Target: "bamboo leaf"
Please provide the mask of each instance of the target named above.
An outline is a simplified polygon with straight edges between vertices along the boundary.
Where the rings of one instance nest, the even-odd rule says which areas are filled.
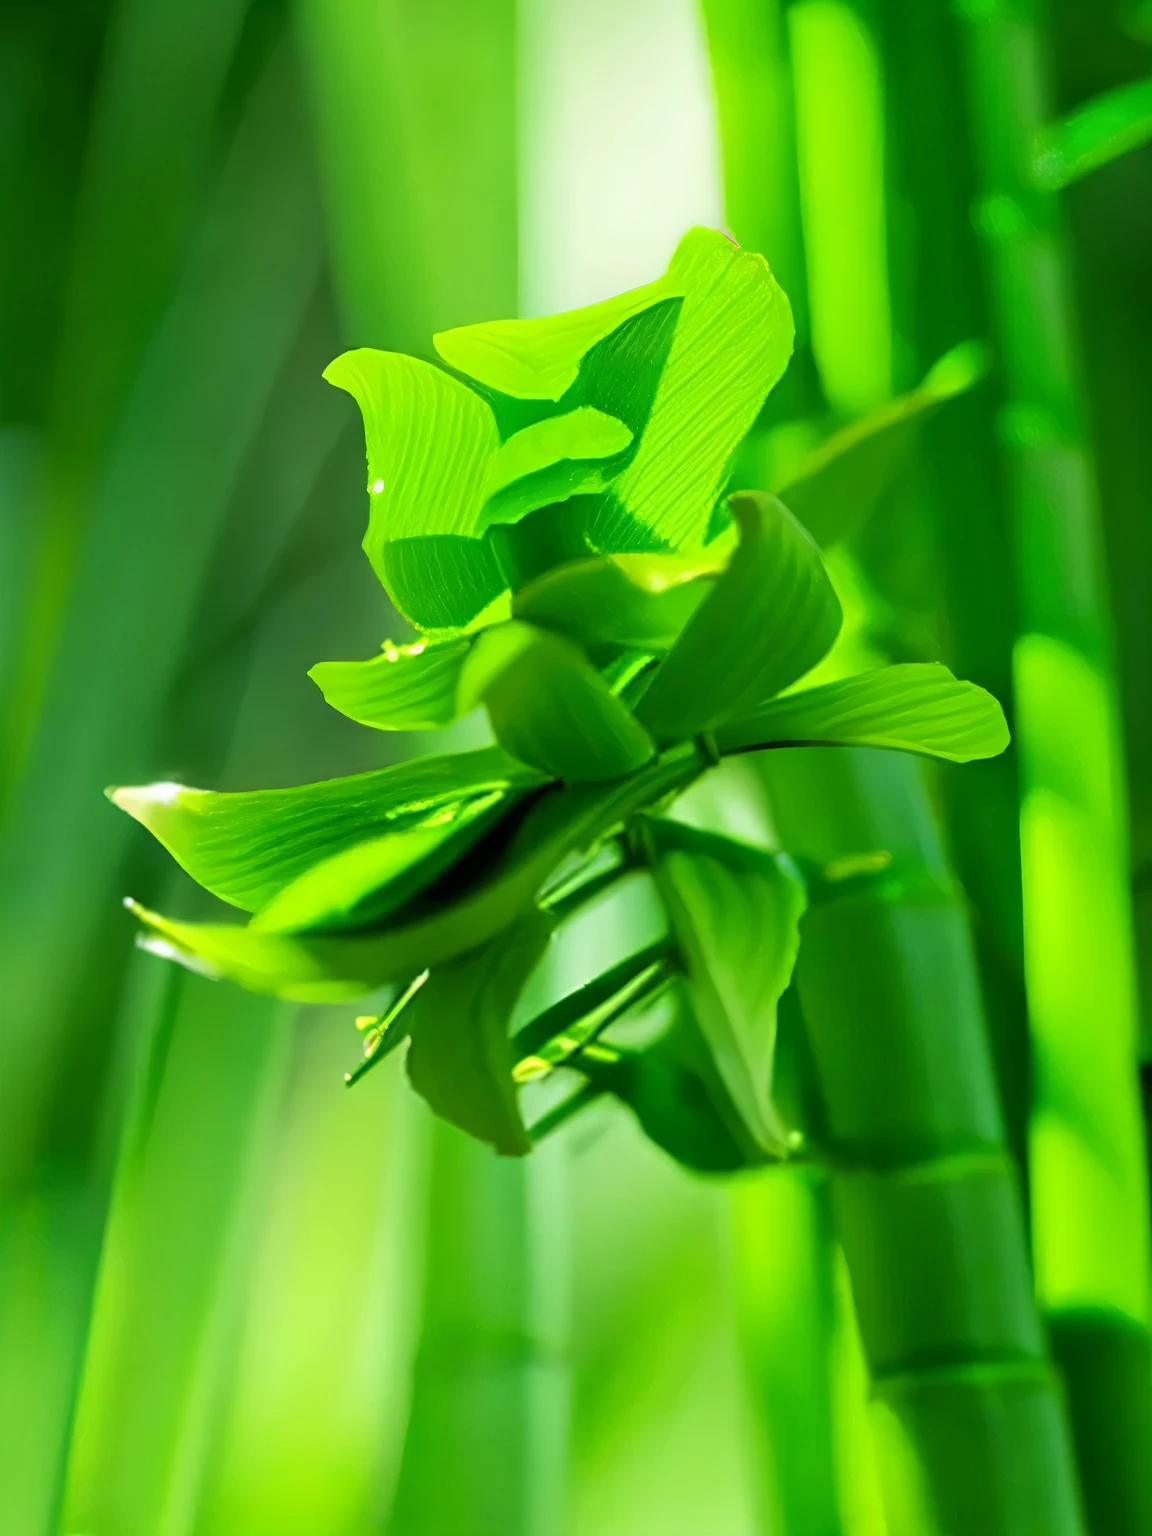
[[[642,834],[655,880],[665,902],[687,968],[694,1015],[739,1120],[731,1128],[738,1143],[751,1137],[758,1152],[782,1157],[788,1149],[788,1133],[772,1103],[770,1094],[776,1034],[777,1006],[790,981],[799,945],[799,923],[806,904],[805,889],[787,860],[728,838],[662,818],[644,818]]]
[[[885,405],[831,436],[813,452],[779,495],[822,547],[828,547],[861,527],[905,460],[923,423],[944,403],[970,389],[984,377],[987,370],[987,352],[979,343],[965,342],[940,358],[915,390]]]
[[[658,554],[616,554],[564,565],[542,575],[519,591],[513,599],[513,616],[556,632],[584,646],[602,646],[659,651],[668,649],[711,589],[711,580],[722,570],[722,563],[707,555],[694,557]]]
[[[591,406],[581,406],[565,414],[546,418],[519,431],[502,444],[489,462],[485,487],[488,499],[515,482],[563,460],[598,460],[612,457],[628,447],[633,437],[631,430],[615,418]]]
[[[1099,96],[1041,134],[1033,165],[1033,175],[1040,188],[1053,190],[1068,186],[1089,173],[1152,139],[1152,78],[1125,85]]]
[[[457,717],[457,690],[461,670],[471,642],[465,640],[433,641],[422,640],[413,645],[397,646],[387,642],[381,654],[367,661],[318,663],[308,672],[332,707],[361,724],[384,730],[425,730],[443,727]]]
[[[278,790],[220,793],[165,783],[109,791],[113,802],[147,827],[195,880],[221,899],[247,910],[258,910],[315,864],[376,834],[406,829],[465,801],[502,793],[512,799],[544,780],[496,747],[471,753],[425,759],[346,778]]]
[[[401,612],[422,627],[428,627],[427,611],[447,609],[452,625],[465,626],[485,605],[476,595],[488,592],[482,574],[449,586],[433,585],[435,573],[384,559],[387,546],[394,541],[439,534],[473,542],[474,549],[454,541],[454,553],[461,566],[484,566],[486,552],[478,537],[488,464],[500,444],[493,412],[476,393],[431,364],[400,354],[364,348],[341,355],[326,368],[324,378],[353,395],[363,414],[367,446],[370,513],[364,548],[375,571]]]
[[[672,294],[666,277],[591,306],[549,317],[494,321],[452,329],[434,335],[433,343],[440,356],[452,367],[500,393],[518,399],[559,401],[576,381],[585,355],[630,318]]]
[[[636,813],[685,788],[707,765],[694,746],[671,751],[626,778],[601,786],[552,787],[531,807],[514,835],[481,876],[438,907],[412,920],[362,934],[299,936],[263,933],[250,927],[179,922],[131,903],[127,904],[148,930],[144,945],[205,974],[228,977],[249,988],[301,1001],[338,1001],[360,996],[387,982],[408,981],[416,970],[434,967],[486,942],[530,911],[544,886],[566,862],[588,852],[597,842]],[[406,771],[448,764],[456,760],[448,757],[405,766]],[[264,834],[275,848],[275,830],[265,824]]]
[[[411,1039],[407,1060],[408,1078],[437,1114],[508,1155],[525,1155],[532,1148],[521,1118],[512,1074],[513,1056],[509,1027],[514,1007],[530,975],[546,949],[553,925],[547,914],[536,910],[494,941],[434,971],[409,1008]]]
[[[549,774],[574,783],[612,779],[637,770],[655,754],[654,742],[621,700],[576,648],[560,637],[518,620],[483,631],[463,665],[458,703],[463,711],[482,701],[486,704],[498,740],[510,753]]]
[[[497,790],[478,797],[451,803],[416,825],[355,844],[313,865],[260,909],[250,925],[256,931],[291,933],[363,928],[384,919],[429,886],[486,833],[515,802],[503,791]]]
[[[658,1032],[641,1049],[615,1049],[611,1046],[581,1056],[576,1064],[599,1090],[610,1092],[631,1108],[646,1135],[682,1165],[703,1173],[734,1172],[771,1161],[746,1135],[739,1139],[731,1127],[739,1122],[694,1012],[686,983],[681,981],[670,987],[645,1019],[633,1021]]]
[[[780,501],[764,493],[744,493],[731,500],[742,536],[737,551],[710,595],[693,614],[637,706],[637,716],[659,741],[670,741],[713,728],[751,704],[789,685],[816,664],[831,647],[841,624],[841,609],[812,539]]]
[[[553,502],[564,501],[572,495],[601,488],[620,467],[620,457],[633,441],[633,432],[618,419],[586,404],[560,416],[551,416],[522,429],[506,441],[490,461],[487,482],[488,495],[482,514],[483,527],[517,521],[529,512]]]
[[[667,271],[669,291],[685,295],[671,347],[636,455],[611,488],[613,503],[670,548],[702,544],[715,503],[722,491],[729,459],[752,425],[768,393],[783,374],[791,354],[794,331],[789,303],[762,256],[742,251],[718,231],[695,228],[682,239]]]
[[[752,750],[777,745],[855,745],[899,749],[959,762],[992,757],[1006,750],[1010,739],[1002,709],[995,698],[977,685],[956,679],[946,667],[938,664],[900,664],[781,697],[716,731],[720,751]]]

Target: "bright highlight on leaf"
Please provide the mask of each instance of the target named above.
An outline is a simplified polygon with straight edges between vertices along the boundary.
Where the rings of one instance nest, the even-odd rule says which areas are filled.
[[[169,784],[109,791],[114,803],[144,824],[195,880],[223,900],[250,911],[257,910],[308,869],[325,858],[375,834],[410,827],[468,799],[502,793],[514,800],[545,778],[496,748],[455,756],[425,759],[347,778],[279,790],[221,793]]]
[[[809,671],[830,649],[840,628],[841,610],[819,554],[809,535],[780,501],[763,493],[746,493],[731,502],[740,528],[740,543],[723,576],[686,625],[637,707],[637,715],[660,741],[670,741],[715,727],[755,701],[772,695]]]
[[[555,316],[518,320],[493,321],[437,333],[432,342],[445,362],[479,382],[514,398],[558,401],[576,380],[582,358],[596,345],[633,316],[676,292],[664,278],[594,305]]]
[[[457,717],[457,693],[460,674],[471,643],[466,640],[438,642],[423,640],[411,646],[386,645],[382,653],[368,661],[318,663],[308,672],[332,707],[362,724],[385,730],[428,730],[445,726]]]

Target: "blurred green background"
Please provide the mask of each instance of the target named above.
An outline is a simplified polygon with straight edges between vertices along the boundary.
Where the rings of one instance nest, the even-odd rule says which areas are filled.
[[[195,914],[196,893],[99,793],[105,784],[167,779],[230,789],[299,782],[375,767],[423,745],[368,732],[328,709],[305,673],[316,660],[368,656],[397,622],[358,547],[366,515],[360,422],[320,369],[348,345],[428,352],[434,329],[581,305],[657,275],[690,224],[726,226],[770,260],[798,310],[799,351],[746,452],[747,473],[774,484],[823,433],[913,386],[943,351],[972,337],[991,344],[992,380],[948,415],[842,558],[870,655],[949,661],[1011,704],[1019,634],[1056,634],[1097,667],[1101,696],[1053,683],[1055,774],[1088,780],[1085,843],[1067,902],[1026,828],[1023,901],[1015,759],[933,778],[931,792],[970,902],[1012,1143],[1031,1181],[1040,1301],[1051,1310],[1109,1307],[1139,1331],[1147,1326],[1146,1134],[1137,1118],[1133,951],[1147,1000],[1152,984],[1152,148],[1143,142],[1043,203],[1074,314],[1067,391],[1043,378],[1053,416],[1069,411],[1100,492],[1067,568],[1019,508],[1022,462],[1047,428],[1011,409],[1040,353],[1010,284],[1035,295],[1044,272],[1010,272],[1013,157],[1021,144],[997,25],[1036,43],[1052,119],[1152,74],[1152,9],[1096,0],[409,0],[5,0],[0,28],[0,1536],[878,1536],[885,1531],[864,1417],[864,1369],[821,1189],[793,1171],[724,1183],[692,1178],[646,1143],[624,1110],[599,1103],[521,1167],[431,1122],[394,1060],[346,1095],[354,1011],[257,1000],[137,952],[121,896]],[[1075,1224],[1105,1201],[1097,1235]],[[1108,756],[1119,700],[1123,754]]]

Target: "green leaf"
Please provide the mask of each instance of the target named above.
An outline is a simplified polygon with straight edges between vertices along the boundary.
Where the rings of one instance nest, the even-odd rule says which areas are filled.
[[[408,1008],[411,1039],[407,1061],[408,1078],[437,1114],[506,1155],[523,1156],[532,1149],[520,1113],[512,1072],[513,1056],[509,1026],[518,998],[546,948],[554,924],[544,912],[532,912],[497,939],[435,970]]]
[[[712,580],[724,567],[708,554],[694,557],[663,554],[616,554],[564,565],[542,575],[520,590],[513,599],[513,616],[553,631],[587,647],[610,646],[624,649],[667,650],[711,589]]]
[[[923,423],[944,403],[970,389],[986,375],[988,364],[986,349],[976,342],[961,344],[938,360],[919,387],[832,435],[812,453],[793,478],[777,493],[822,546],[828,547],[853,533],[863,524],[905,460]]]
[[[552,787],[540,796],[510,840],[485,871],[443,905],[412,920],[362,934],[294,936],[262,933],[249,927],[178,922],[129,902],[130,908],[150,932],[145,945],[206,974],[230,977],[248,988],[301,1001],[336,1001],[360,996],[387,982],[407,982],[416,971],[436,966],[486,942],[532,909],[539,892],[560,867],[586,853],[635,813],[683,790],[708,764],[695,747],[683,745],[626,778],[601,786]],[[464,760],[445,757],[403,767],[407,771]],[[472,759],[508,760],[497,752],[466,755]]]
[[[582,406],[565,414],[546,418],[516,433],[503,444],[489,462],[485,487],[487,500],[512,483],[562,460],[596,460],[608,458],[625,450],[634,439],[631,430],[616,418],[590,406]]]
[[[992,757],[1004,751],[1010,739],[1002,709],[994,697],[975,684],[957,680],[947,668],[938,664],[901,664],[781,697],[716,731],[720,751],[752,750],[775,745],[855,745],[899,749],[959,762]]]
[[[633,772],[654,757],[655,746],[648,734],[576,647],[557,636],[518,620],[485,630],[477,640],[464,665],[459,692],[460,708],[466,710],[482,700],[486,705],[498,740],[507,750],[525,762],[572,783],[608,780]]]
[[[739,1123],[696,1019],[686,983],[679,981],[669,987],[654,1009],[637,1011],[649,1013],[643,1024],[651,1029],[654,1014],[658,1034],[640,1049],[607,1047],[581,1056],[575,1064],[599,1090],[611,1092],[632,1110],[648,1138],[684,1166],[701,1173],[726,1173],[763,1165],[776,1159],[758,1149],[746,1133],[741,1139],[731,1128]]]
[[[780,501],[765,493],[744,493],[732,498],[732,509],[740,528],[740,543],[726,571],[686,625],[637,706],[636,715],[660,742],[680,739],[714,727],[800,678],[829,651],[841,624],[841,609],[812,539]]]
[[[669,296],[665,278],[585,308],[549,317],[488,322],[437,333],[432,339],[437,352],[449,365],[481,383],[514,398],[559,401],[576,380],[584,354],[633,316]]]
[[[428,887],[488,831],[509,808],[508,793],[499,790],[447,806],[416,825],[350,846],[313,865],[257,912],[250,926],[256,931],[293,933],[362,928],[381,921]]]
[[[506,441],[490,462],[486,489],[489,493],[482,513],[483,527],[515,522],[530,512],[581,492],[599,489],[621,466],[620,456],[633,441],[633,432],[618,419],[586,404],[563,415],[548,417],[520,431]]]
[[[146,826],[191,876],[212,893],[232,904],[254,912],[316,863],[373,835],[414,826],[466,800],[505,792],[510,804],[544,779],[497,748],[427,759],[345,778],[279,790],[220,793],[166,783],[110,790],[113,802]]]
[[[680,243],[666,274],[667,290],[685,297],[650,415],[634,458],[612,485],[614,503],[670,548],[689,547],[703,543],[714,506],[723,489],[730,457],[753,424],[768,393],[783,374],[792,351],[794,330],[789,303],[762,256],[741,250],[717,231],[695,228]]]
[[[449,534],[431,534],[388,541],[382,547],[383,582],[397,607],[417,627],[432,633],[439,631],[452,635],[507,617],[510,610],[506,578],[487,540]]]
[[[472,557],[482,563],[486,552],[478,539],[488,463],[500,446],[493,412],[475,392],[434,365],[403,355],[364,348],[343,354],[326,367],[324,378],[354,396],[364,417],[367,446],[370,513],[364,548],[376,573],[399,609],[416,624],[427,605],[428,588],[415,574],[385,560],[385,548],[394,541],[433,534],[474,540],[476,549],[460,548],[455,552],[463,565]],[[477,614],[469,588],[486,584],[479,578],[442,589],[435,596],[460,627]]]
[[[359,723],[385,730],[428,730],[445,726],[457,717],[456,697],[460,674],[471,643],[467,640],[434,641],[422,640],[412,645],[397,646],[387,641],[380,655],[367,661],[318,663],[308,672],[332,707]]]
[[[788,1149],[788,1134],[771,1101],[771,1088],[778,1002],[789,984],[799,945],[799,923],[807,902],[804,887],[787,860],[728,838],[662,818],[650,817],[642,821],[642,835],[653,874],[669,913],[671,924],[686,964],[694,1013],[717,1070],[740,1120],[730,1127],[738,1143],[750,1137],[759,1152],[783,1157]]]
[[[1033,172],[1039,186],[1052,190],[1068,186],[1090,172],[1152,140],[1152,79],[1145,79],[1119,87],[1088,102],[1062,121],[1050,127],[1042,137],[1034,161]]]

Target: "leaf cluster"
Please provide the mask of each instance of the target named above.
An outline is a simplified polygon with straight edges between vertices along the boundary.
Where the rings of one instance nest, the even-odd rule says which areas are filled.
[[[724,754],[811,744],[885,746],[962,762],[1002,751],[1008,736],[997,702],[939,666],[896,666],[808,689],[802,679],[828,654],[841,626],[841,609],[812,534],[779,497],[728,491],[730,461],[787,364],[793,339],[789,305],[764,260],[700,228],[686,235],[663,278],[573,314],[464,327],[434,337],[439,362],[362,349],[337,358],[325,376],[355,396],[365,419],[370,515],[364,550],[398,610],[419,634],[365,661],[320,663],[311,674],[332,706],[365,725],[391,731],[437,729],[482,706],[496,745],[291,789],[224,795],[167,783],[111,792],[210,893],[250,914],[247,925],[182,923],[137,907],[148,946],[205,972],[291,999],[337,1002],[392,984],[401,999],[385,1018],[363,1020],[369,1061],[407,1040],[410,1079],[438,1113],[513,1155],[593,1097],[608,1092],[629,1103],[650,1136],[690,1167],[726,1170],[786,1155],[795,1140],[771,1101],[777,1003],[789,983],[806,895],[789,859],[685,825],[671,814],[677,797]],[[639,868],[653,882],[666,916],[666,935],[524,1022],[517,1007],[570,914]],[[908,423],[949,391],[941,386],[830,444],[797,481],[795,498],[811,528],[835,526],[854,488],[877,481]],[[525,1084],[577,1082],[530,1127],[524,1121]]]

